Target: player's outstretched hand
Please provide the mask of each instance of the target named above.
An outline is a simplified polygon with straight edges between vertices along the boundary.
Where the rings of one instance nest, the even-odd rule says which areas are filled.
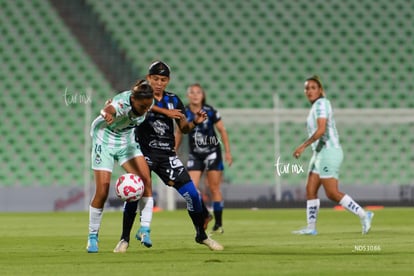
[[[207,113],[203,110],[199,110],[201,111],[198,111],[194,119],[194,122],[197,124],[199,124],[203,122],[207,119]]]

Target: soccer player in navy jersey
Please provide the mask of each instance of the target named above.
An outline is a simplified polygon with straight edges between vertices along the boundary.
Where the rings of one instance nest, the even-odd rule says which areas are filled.
[[[198,191],[186,169],[178,157],[175,150],[174,121],[180,130],[184,133],[188,133],[199,124],[203,122],[206,118],[205,112],[201,111],[195,115],[195,119],[191,122],[186,121],[184,105],[178,96],[165,90],[170,80],[170,69],[168,65],[160,60],[150,64],[147,80],[151,86],[154,92],[154,105],[150,112],[148,112],[146,120],[135,131],[136,139],[139,144],[149,166],[151,171],[154,171],[162,180],[165,184],[175,188],[182,197],[186,200],[188,212],[196,231],[196,235],[195,239],[197,243],[204,244],[212,250],[223,250],[223,246],[217,242],[208,237],[205,231],[205,223],[207,218],[206,209]],[[129,245],[130,234],[136,214],[138,202],[131,202],[125,204],[123,215],[123,227],[121,239],[115,248],[113,252],[126,252]],[[136,238],[146,247],[152,247],[152,242],[150,236],[150,226],[143,225],[141,217],[141,226],[136,234]]]
[[[199,187],[199,181],[204,171],[206,171],[207,181],[207,185],[210,191],[212,198],[215,223],[211,233],[224,233],[222,216],[224,204],[220,186],[222,181],[224,167],[220,143],[224,144],[225,160],[229,166],[232,164],[232,158],[228,134],[224,126],[224,124],[218,111],[206,103],[206,97],[205,92],[200,84],[193,84],[188,87],[187,92],[189,103],[186,107],[186,116],[188,121],[191,122],[195,119],[197,113],[202,109],[207,115],[207,119],[202,123],[197,125],[189,134],[189,156],[187,164],[187,168],[192,179],[196,186]],[[178,151],[182,138],[182,132],[177,129],[176,134],[176,146]],[[216,134],[216,128],[220,134],[221,141]]]

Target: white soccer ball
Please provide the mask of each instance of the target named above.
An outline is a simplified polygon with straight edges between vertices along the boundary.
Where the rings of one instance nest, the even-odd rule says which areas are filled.
[[[115,186],[115,191],[117,196],[124,201],[129,202],[137,201],[142,197],[144,190],[144,184],[141,178],[138,176],[134,174],[126,173],[128,174],[121,175],[117,180]]]

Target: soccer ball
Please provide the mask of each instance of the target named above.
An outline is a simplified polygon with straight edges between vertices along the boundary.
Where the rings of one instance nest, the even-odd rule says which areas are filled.
[[[122,175],[117,179],[115,187],[115,191],[117,196],[124,201],[129,202],[137,201],[142,197],[144,190],[144,184],[141,178],[138,176],[134,174],[127,173],[127,174]]]

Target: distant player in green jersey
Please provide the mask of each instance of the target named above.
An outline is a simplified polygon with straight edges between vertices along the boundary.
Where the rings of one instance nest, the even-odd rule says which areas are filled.
[[[89,215],[89,232],[87,248],[87,252],[92,253],[98,252],[98,234],[101,223],[104,205],[108,195],[114,161],[118,161],[127,173],[132,173],[141,177],[145,185],[144,196],[152,196],[150,172],[146,161],[141,151],[139,144],[135,141],[134,128],[145,120],[146,113],[153,106],[153,91],[150,85],[145,81],[139,81],[134,85],[130,91],[125,91],[113,97],[112,101],[102,109],[100,115],[93,122],[91,128],[91,134],[93,143],[92,150],[92,168],[94,171],[96,188],[94,196],[90,204]]]
[[[307,202],[307,227],[292,233],[306,235],[317,235],[316,222],[320,204],[318,196],[318,191],[321,185],[322,185],[328,198],[336,202],[360,218],[362,226],[362,234],[367,234],[371,227],[371,223],[374,213],[366,211],[348,195],[341,192],[338,189],[339,170],[343,159],[343,153],[333,115],[332,107],[329,100],[326,98],[322,83],[317,75],[307,79],[305,83],[305,94],[312,105],[307,120],[308,139],[295,149],[293,156],[298,159],[307,146],[311,146],[313,151],[313,155],[310,161],[306,188]]]

